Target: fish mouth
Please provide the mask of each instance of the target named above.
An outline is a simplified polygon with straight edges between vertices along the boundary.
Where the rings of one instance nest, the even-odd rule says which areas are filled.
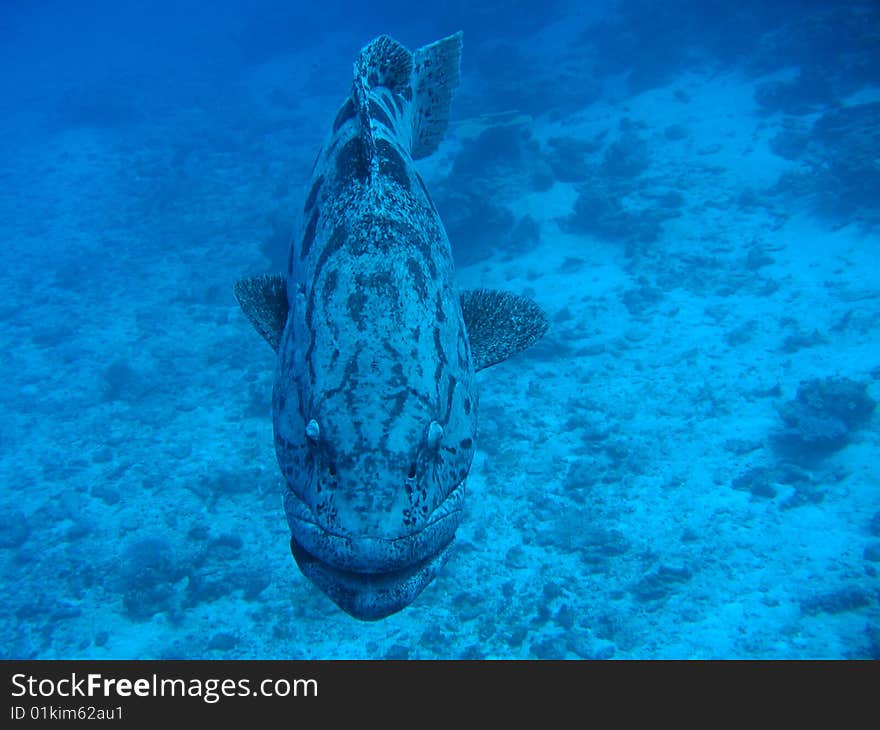
[[[377,620],[403,609],[412,602],[433,579],[448,559],[461,516],[464,486],[462,481],[435,510],[427,524],[418,532],[394,538],[340,535],[332,533],[316,523],[308,506],[290,489],[285,492],[284,506],[292,536],[291,550],[300,570],[341,608],[354,617],[364,620]]]
[[[402,569],[378,573],[360,573],[337,568],[319,559],[304,549],[295,539],[291,538],[291,551],[301,572],[314,583],[345,612],[358,619],[366,621],[380,620],[407,607],[433,579],[448,559],[453,542],[448,543],[437,552],[412,565]]]

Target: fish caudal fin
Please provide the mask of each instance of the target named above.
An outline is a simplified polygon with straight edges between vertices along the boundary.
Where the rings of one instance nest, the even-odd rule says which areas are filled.
[[[460,80],[460,63],[462,43],[461,31],[419,49],[413,55],[413,133],[411,155],[414,160],[425,158],[436,151],[447,130],[452,96]]]
[[[537,342],[549,328],[546,315],[538,305],[529,299],[509,293],[495,290],[478,289],[462,292],[460,298],[463,316],[471,347],[475,371],[478,371],[507,359]]]
[[[288,305],[285,278],[281,275],[262,275],[238,280],[234,286],[234,293],[242,311],[257,331],[272,347],[277,352],[279,348],[288,313]]]

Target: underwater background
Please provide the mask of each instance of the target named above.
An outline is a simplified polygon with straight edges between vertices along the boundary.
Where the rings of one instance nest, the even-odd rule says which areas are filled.
[[[875,2],[494,1],[372,2],[9,0],[0,7],[0,554],[0,656],[7,658],[880,658],[880,253],[880,6]],[[549,314],[551,329],[539,345],[479,375],[479,432],[456,548],[444,570],[409,608],[377,623],[362,623],[343,613],[298,571],[289,550],[270,416],[274,355],[239,312],[231,288],[238,277],[283,269],[313,160],[350,85],[353,61],[364,44],[384,32],[413,49],[463,29],[462,75],[449,132],[438,153],[418,164],[452,241],[460,288],[500,288],[533,297]]]

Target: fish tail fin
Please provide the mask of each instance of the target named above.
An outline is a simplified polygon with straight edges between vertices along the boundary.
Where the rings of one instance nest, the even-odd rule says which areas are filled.
[[[430,155],[438,148],[447,130],[452,96],[460,81],[460,63],[463,33],[459,32],[418,49],[413,55],[412,83],[413,87],[413,131],[411,153],[413,159],[421,159]]]

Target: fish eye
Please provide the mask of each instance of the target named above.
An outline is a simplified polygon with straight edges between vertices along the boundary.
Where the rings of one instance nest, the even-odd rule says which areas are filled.
[[[439,448],[443,433],[443,427],[436,421],[431,421],[428,428],[427,435],[427,443],[429,448],[435,451]]]
[[[315,419],[311,419],[308,423],[306,427],[306,435],[309,441],[316,444],[320,437],[320,429],[319,425]]]

